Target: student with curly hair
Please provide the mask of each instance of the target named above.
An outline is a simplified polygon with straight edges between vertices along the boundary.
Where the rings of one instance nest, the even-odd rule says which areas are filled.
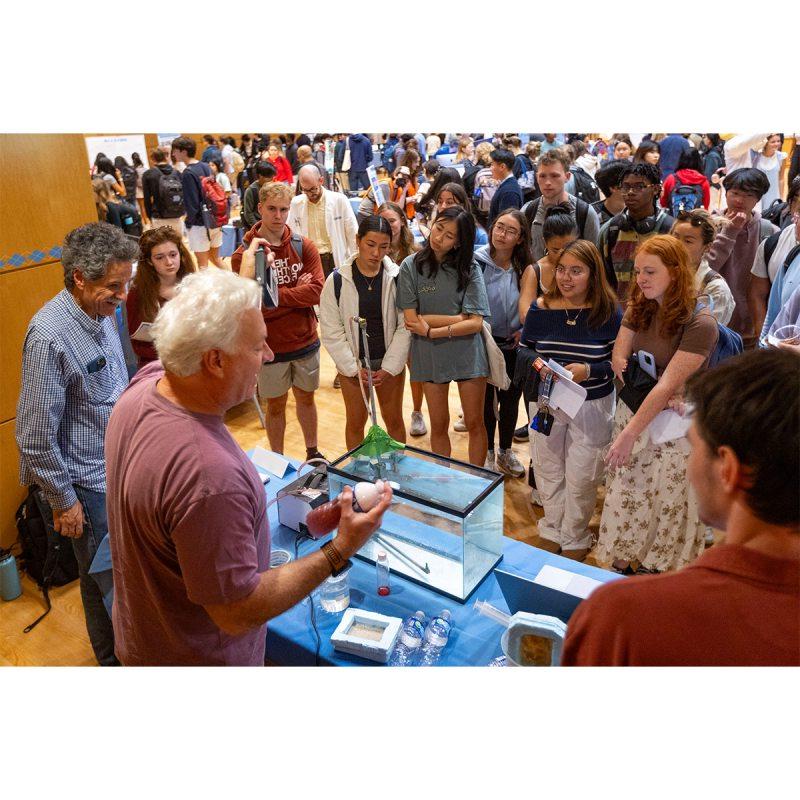
[[[661,411],[678,404],[688,378],[707,366],[719,338],[717,323],[706,307],[697,307],[695,277],[686,247],[673,236],[655,235],[641,244],[634,261],[635,280],[612,354],[612,371],[622,381],[632,383],[640,362],[636,355],[645,352],[653,357],[657,380],[648,393],[637,396],[623,388],[616,410],[612,441],[605,460],[609,471],[596,555],[599,562],[623,570],[665,571],[680,568],[696,558],[704,547],[705,527],[699,520],[695,497],[689,492],[685,466],[690,447],[684,435],[659,444],[652,441],[649,425]]]

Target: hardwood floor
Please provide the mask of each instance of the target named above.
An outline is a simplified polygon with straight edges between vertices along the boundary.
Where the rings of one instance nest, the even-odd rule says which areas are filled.
[[[23,595],[15,601],[0,604],[0,665],[96,665],[86,632],[78,583],[55,589],[51,594],[53,610],[31,633],[23,634],[22,629],[44,611],[42,596],[33,582],[23,576]],[[345,413],[340,391],[332,388],[335,371],[332,361],[323,348],[321,359],[321,386],[316,395],[319,420],[319,450],[331,459],[345,452],[344,431]],[[538,545],[537,522],[543,512],[529,502],[530,492],[526,479],[505,478],[505,531],[508,536],[533,545]],[[258,445],[269,447],[253,404],[249,402],[230,410],[226,420],[229,430],[244,450]],[[294,402],[290,393],[287,409],[286,454],[303,459],[305,451],[303,439],[294,411]],[[453,458],[467,460],[467,434],[450,431]],[[457,389],[451,384],[450,398],[451,428],[460,410]],[[529,458],[527,444],[515,444],[514,448],[520,460],[527,465]],[[404,405],[404,417],[408,426],[412,409],[411,394],[407,389]],[[421,449],[429,449],[430,441],[427,435],[409,440]],[[599,501],[591,526],[596,533],[599,522]],[[423,405],[423,413],[427,419],[427,411]]]

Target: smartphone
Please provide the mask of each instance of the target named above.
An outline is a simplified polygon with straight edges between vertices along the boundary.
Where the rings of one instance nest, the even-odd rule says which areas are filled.
[[[657,370],[654,357],[650,352],[640,350],[638,353],[638,362],[641,369],[647,374],[655,380],[657,380]]]

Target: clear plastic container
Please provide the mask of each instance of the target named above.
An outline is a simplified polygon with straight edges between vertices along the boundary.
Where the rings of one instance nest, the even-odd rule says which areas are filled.
[[[331,613],[338,613],[342,612],[349,607],[350,603],[349,580],[349,568],[336,577],[332,576],[322,583],[319,589],[319,598],[322,609]]]
[[[289,551],[280,549],[271,550],[270,559],[270,568],[274,568],[282,566],[290,562],[293,557]]]

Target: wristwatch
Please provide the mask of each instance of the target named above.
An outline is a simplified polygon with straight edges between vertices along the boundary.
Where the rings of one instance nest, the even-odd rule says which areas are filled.
[[[336,577],[352,566],[352,561],[343,559],[343,558],[333,543],[329,541],[323,544],[320,549],[327,559],[331,567],[332,573],[332,577]]]

